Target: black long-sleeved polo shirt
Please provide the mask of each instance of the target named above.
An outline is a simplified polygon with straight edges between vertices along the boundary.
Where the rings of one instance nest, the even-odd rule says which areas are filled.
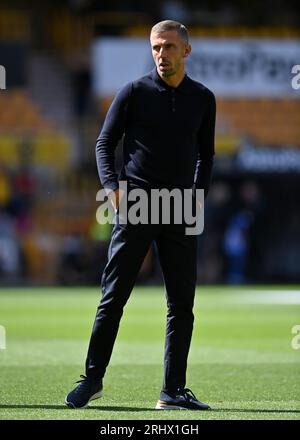
[[[211,178],[212,167],[214,152],[214,140],[216,109],[215,98],[212,92],[202,84],[193,80],[186,75],[178,87],[171,87],[162,80],[155,67],[150,73],[128,84],[117,93],[110,107],[96,144],[96,154],[98,170],[101,182],[104,188],[113,190],[118,188],[118,180],[125,180],[138,187],[147,188],[203,188],[207,194]],[[115,150],[123,134],[123,166],[119,177],[115,170]]]

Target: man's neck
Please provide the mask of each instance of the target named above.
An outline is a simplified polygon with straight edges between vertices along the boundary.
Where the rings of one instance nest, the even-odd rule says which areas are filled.
[[[181,71],[168,77],[161,76],[159,73],[160,72],[157,72],[161,79],[167,84],[172,87],[173,87],[177,88],[184,78],[185,74],[185,70],[183,70]]]

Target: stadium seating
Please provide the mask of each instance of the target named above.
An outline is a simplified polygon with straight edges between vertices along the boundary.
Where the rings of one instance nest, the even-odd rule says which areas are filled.
[[[265,100],[255,99],[233,100],[217,99],[218,113],[218,118],[227,122],[229,131],[236,135],[245,136],[249,136],[260,144],[276,146],[292,145],[296,146],[300,146],[300,100],[285,100],[263,99]]]

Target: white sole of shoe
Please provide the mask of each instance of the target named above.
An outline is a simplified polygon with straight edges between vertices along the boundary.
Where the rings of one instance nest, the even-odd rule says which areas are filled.
[[[187,408],[181,407],[180,406],[168,405],[162,404],[158,402],[155,407],[155,409],[162,410],[187,410]]]
[[[155,407],[155,409],[160,410],[184,410],[188,411],[189,410],[193,411],[198,410],[204,411],[211,410],[211,408],[210,407],[206,408],[188,408],[179,406],[164,404],[166,403],[160,403],[162,402],[158,401]]]
[[[101,389],[98,393],[93,394],[85,406],[79,407],[74,406],[72,402],[68,402],[66,398],[64,403],[70,408],[75,409],[83,409],[87,407],[88,407],[89,402],[92,402],[90,401],[95,400],[102,397],[103,393]]]

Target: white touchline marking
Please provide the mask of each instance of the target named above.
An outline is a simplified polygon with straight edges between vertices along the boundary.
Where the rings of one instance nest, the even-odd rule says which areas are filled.
[[[237,303],[248,304],[267,304],[282,305],[286,304],[289,305],[293,305],[300,304],[300,290],[285,290],[281,291],[275,290],[253,290],[246,293],[241,292],[236,298],[234,294],[232,297],[233,302]]]

